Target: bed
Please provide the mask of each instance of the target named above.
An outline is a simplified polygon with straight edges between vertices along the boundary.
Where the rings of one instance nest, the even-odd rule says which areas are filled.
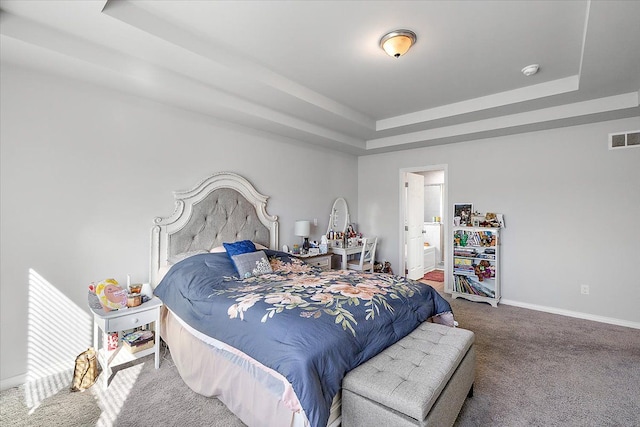
[[[156,219],[152,230],[151,281],[155,294],[165,302],[161,319],[161,336],[169,347],[178,371],[187,385],[200,394],[217,397],[248,426],[325,426],[340,424],[340,385],[345,374],[409,333],[427,320],[453,325],[450,305],[429,286],[397,276],[342,270],[322,271],[278,250],[278,217],[268,215],[266,207],[267,197],[261,194],[242,176],[226,172],[212,175],[190,191],[175,193],[176,209],[170,217]]]

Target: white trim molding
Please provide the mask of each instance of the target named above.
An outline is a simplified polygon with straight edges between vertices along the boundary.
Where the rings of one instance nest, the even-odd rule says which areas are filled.
[[[1,380],[0,383],[0,391],[3,391],[8,389],[11,388],[20,386],[26,383],[26,379],[27,377],[26,373]]]
[[[636,322],[585,313],[551,307],[532,304],[506,299],[501,299],[500,304],[508,305],[539,311],[571,317],[594,321],[604,323],[636,329],[640,329],[640,323]]]

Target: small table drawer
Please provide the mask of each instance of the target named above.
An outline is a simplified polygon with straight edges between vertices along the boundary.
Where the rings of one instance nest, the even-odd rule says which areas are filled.
[[[105,326],[105,332],[113,332],[131,329],[140,326],[148,324],[156,320],[157,310],[148,310],[146,311],[133,313],[129,315],[125,315],[108,319]],[[126,309],[122,312],[126,314]]]
[[[326,256],[316,257],[308,261],[308,263],[316,267],[317,267],[328,270],[331,268],[331,257],[332,256],[328,255]]]

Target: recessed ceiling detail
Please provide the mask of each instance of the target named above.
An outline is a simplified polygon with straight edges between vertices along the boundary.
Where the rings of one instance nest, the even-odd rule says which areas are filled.
[[[635,17],[640,16],[640,2],[578,0],[570,2],[359,2],[209,2],[195,1],[167,2],[126,0],[93,2],[32,2],[4,0],[0,8],[1,62],[56,73],[309,144],[315,144],[358,155],[455,142],[538,129],[566,126],[579,122],[639,116],[638,93],[640,86],[640,30]],[[381,54],[379,41],[392,19],[421,36],[403,60],[391,61]],[[531,81],[515,71],[533,58],[545,67]]]

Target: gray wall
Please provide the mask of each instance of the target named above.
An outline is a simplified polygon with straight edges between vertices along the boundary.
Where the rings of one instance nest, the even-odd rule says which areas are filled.
[[[239,173],[253,183],[259,192],[269,196],[268,213],[280,217],[280,245],[300,242],[293,234],[294,220],[318,218],[318,227],[312,230],[312,241],[325,232],[333,200],[341,195],[348,201],[354,220],[357,216],[357,159],[353,156],[312,147],[236,126],[93,86],[11,66],[3,66],[1,72],[1,219],[0,338],[1,379],[4,383],[27,372],[27,358],[44,356],[70,368],[74,357],[89,345],[90,323],[86,301],[86,290],[89,282],[112,277],[123,283],[129,273],[134,283],[148,279],[150,229],[154,216],[169,216],[174,208],[172,191],[190,189],[211,173],[225,171]],[[47,292],[48,308],[33,303],[34,296]],[[49,343],[38,355],[32,354],[34,342]],[[36,327],[28,330],[28,320]]]
[[[452,205],[457,202],[473,202],[475,210],[504,213],[506,225],[502,240],[502,296],[511,302],[579,313],[638,323],[640,319],[640,276],[637,271],[640,260],[640,221],[640,147],[613,152],[607,149],[608,133],[640,129],[640,117],[475,141],[463,143],[360,157],[358,161],[358,202],[360,226],[381,238],[377,258],[390,260],[394,269],[400,270],[399,179],[401,169],[448,164],[448,216],[452,218]],[[580,284],[590,285],[590,295],[580,295]]]
[[[357,158],[349,155],[319,149],[78,82],[11,66],[1,67],[0,141],[1,252],[0,289],[0,378],[4,386],[26,373],[28,364],[39,365],[31,352],[35,343],[41,346],[36,356],[46,356],[45,362],[58,361],[61,368],[71,368],[71,358],[88,346],[91,330],[86,301],[86,284],[112,276],[123,282],[129,273],[135,282],[148,278],[149,234],[152,218],[173,212],[173,191],[189,189],[212,172],[231,171],[247,177],[261,193],[269,195],[269,213],[280,216],[280,244],[295,244],[294,220],[319,218],[313,240],[326,230],[329,211],[335,197],[345,196],[358,229],[380,236],[379,259],[389,259],[395,269],[399,264],[399,169],[448,164],[448,211],[454,202],[472,202],[479,211],[504,212],[507,226],[503,236],[503,297],[512,301],[640,323],[640,280],[634,271],[639,262],[640,225],[637,220],[640,205],[640,149],[607,151],[607,133],[640,128],[638,118]],[[580,295],[580,284],[590,285],[591,295]],[[47,307],[32,303],[49,299]]]

